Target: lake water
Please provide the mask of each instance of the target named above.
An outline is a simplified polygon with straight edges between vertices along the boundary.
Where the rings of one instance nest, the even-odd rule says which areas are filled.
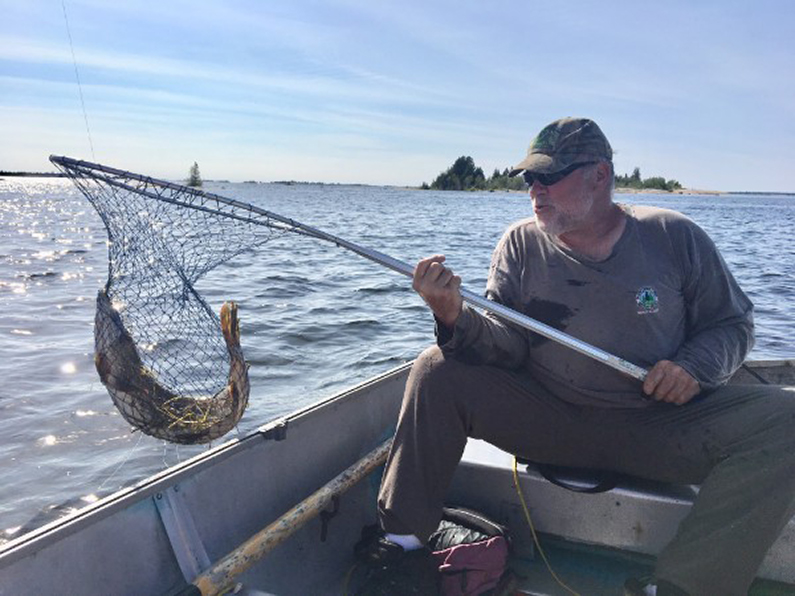
[[[0,543],[208,448],[171,445],[130,430],[99,381],[93,365],[93,321],[96,293],[107,277],[106,233],[98,216],[68,180],[59,179],[0,179],[0,475]],[[413,359],[433,338],[432,318],[420,299],[410,289],[410,280],[343,250],[318,241],[288,234],[240,256],[210,273],[197,286],[216,310],[229,298],[240,304],[243,349],[251,365],[251,402],[238,427],[224,439],[249,433],[264,423]],[[468,289],[482,293],[492,248],[508,224],[530,214],[530,201],[524,194],[429,192],[377,187],[208,183],[205,189],[257,205],[411,263],[426,255],[444,252]],[[795,344],[791,337],[795,315],[795,196],[719,196],[618,195],[618,201],[660,205],[686,213],[710,233],[756,307],[757,344],[751,356],[757,359],[794,358]]]

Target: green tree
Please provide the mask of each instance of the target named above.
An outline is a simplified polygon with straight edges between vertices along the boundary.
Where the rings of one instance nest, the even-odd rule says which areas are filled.
[[[665,178],[657,176],[659,177],[651,177],[644,180],[643,179],[642,188],[662,190],[668,190]]]
[[[461,190],[484,189],[486,180],[482,169],[476,166],[472,157],[468,156],[462,156],[457,159],[452,166],[438,176],[431,185],[431,188],[437,190]]]
[[[682,188],[682,186],[677,180],[673,179],[669,179],[666,184],[668,188],[669,192],[670,191],[678,190]]]
[[[682,188],[682,186],[678,181],[673,179],[667,180],[664,177],[658,176],[642,179],[640,173],[640,169],[636,167],[633,171],[632,175],[615,175],[615,187],[620,188],[651,189],[663,190],[671,192]]]
[[[502,173],[496,168],[490,179],[487,180],[486,185],[486,189],[491,191],[502,190],[525,190],[526,185],[522,176],[510,177],[509,175],[510,171],[507,167]]]
[[[502,172],[496,167],[490,178],[486,178],[482,169],[476,165],[472,157],[468,156],[462,156],[457,159],[450,168],[439,174],[430,186],[423,182],[421,189],[448,190],[524,190],[526,186],[521,176],[509,177],[510,170],[506,168]]]
[[[187,181],[187,185],[191,187],[201,187],[203,184],[197,162],[194,162],[189,171],[189,177]]]

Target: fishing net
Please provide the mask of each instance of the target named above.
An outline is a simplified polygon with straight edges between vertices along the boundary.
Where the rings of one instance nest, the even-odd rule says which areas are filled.
[[[216,315],[195,288],[198,279],[223,262],[284,232],[289,226],[252,211],[251,206],[211,195],[198,190],[86,162],[54,157],[52,161],[70,177],[100,215],[108,234],[109,275],[105,287],[98,293],[95,326],[95,363],[101,379],[126,421],[147,434],[173,442],[188,444],[210,442],[232,429],[242,415],[248,401],[249,387],[247,368],[240,346],[236,304],[227,302]]]

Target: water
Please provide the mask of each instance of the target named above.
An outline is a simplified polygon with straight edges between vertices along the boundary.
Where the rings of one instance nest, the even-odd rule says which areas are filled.
[[[93,367],[93,301],[107,274],[106,234],[97,215],[69,181],[56,179],[8,179],[0,182],[0,471],[0,543],[208,448],[171,445],[131,431],[112,404]],[[315,240],[288,235],[240,256],[212,272],[197,285],[216,311],[225,299],[240,303],[244,352],[251,365],[252,392],[249,407],[237,429],[225,438],[245,435],[266,422],[408,361],[433,340],[432,318],[407,279],[344,250]],[[445,253],[467,288],[482,293],[492,248],[508,224],[530,214],[529,199],[523,194],[422,192],[394,188],[210,183],[206,189],[255,204],[411,263],[428,254]],[[752,358],[795,358],[790,334],[795,313],[795,247],[791,235],[795,225],[795,198],[766,196],[698,196],[620,195],[620,201],[661,205],[686,213],[708,231],[756,306],[757,342]]]

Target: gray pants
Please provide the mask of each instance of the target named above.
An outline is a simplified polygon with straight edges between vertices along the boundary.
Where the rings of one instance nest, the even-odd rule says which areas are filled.
[[[543,463],[611,470],[667,482],[701,485],[696,503],[658,559],[656,574],[695,595],[745,595],[766,553],[795,511],[795,395],[778,387],[759,385],[727,386],[682,406],[654,402],[642,408],[605,408],[574,405],[558,399],[529,376],[489,366],[474,366],[445,358],[437,347],[425,351],[412,368],[379,496],[379,513],[383,529],[392,533],[417,535],[423,542],[438,525],[444,498],[469,436],[485,440],[509,452]]]

